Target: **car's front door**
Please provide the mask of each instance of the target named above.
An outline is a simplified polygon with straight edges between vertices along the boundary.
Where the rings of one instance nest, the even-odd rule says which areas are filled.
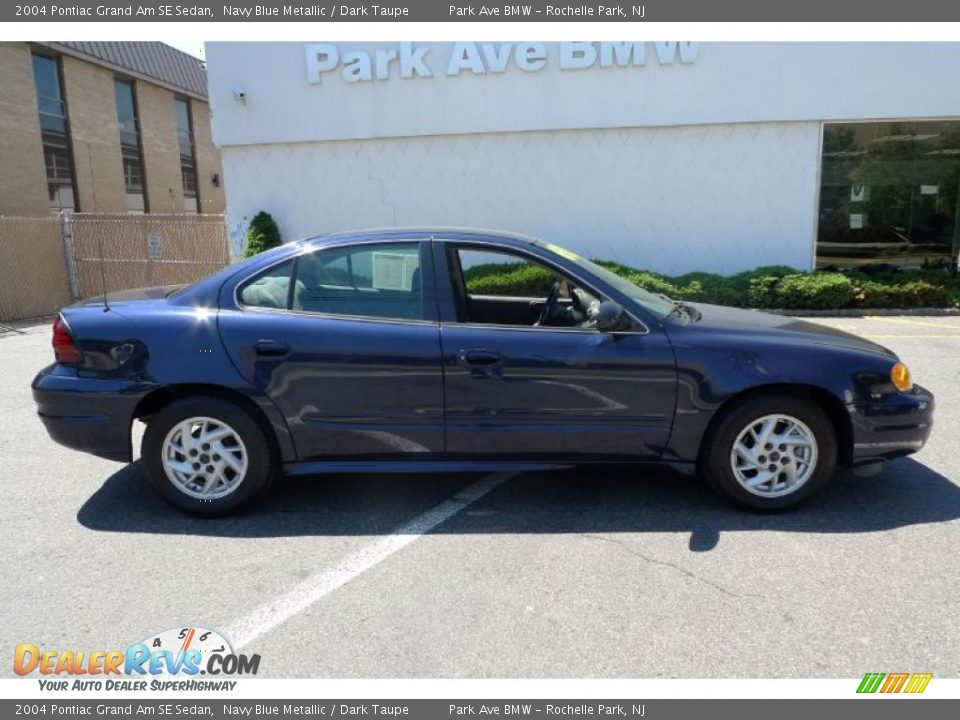
[[[633,331],[610,334],[589,328],[567,299],[558,303],[563,324],[535,324],[554,281],[566,289],[570,299],[580,290],[579,303],[603,300],[600,294],[535,257],[516,250],[506,252],[483,246],[440,240],[434,242],[438,282],[450,283],[441,293],[441,338],[445,384],[446,450],[454,456],[500,455],[509,457],[591,459],[614,458],[654,459],[660,457],[669,437],[675,405],[677,377],[673,351],[666,336],[658,329],[636,326]]]
[[[439,338],[429,241],[408,240],[323,247],[264,271],[236,287],[236,309],[222,309],[218,319],[223,342],[239,371],[278,406],[287,421],[300,461],[340,458],[404,456],[443,452],[443,396]]]

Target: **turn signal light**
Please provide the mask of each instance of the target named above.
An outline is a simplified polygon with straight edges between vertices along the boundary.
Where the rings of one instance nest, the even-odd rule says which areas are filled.
[[[903,391],[909,390],[912,386],[910,371],[902,362],[897,362],[892,368],[890,372],[891,381],[898,390]]]
[[[59,316],[53,324],[53,335],[52,344],[57,362],[62,363],[74,364],[82,361],[83,357],[73,338],[70,334],[65,324]]]

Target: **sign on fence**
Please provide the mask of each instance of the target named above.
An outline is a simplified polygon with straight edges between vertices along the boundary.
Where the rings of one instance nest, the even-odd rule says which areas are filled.
[[[158,234],[147,234],[147,255],[150,260],[161,260],[163,257],[163,238]]]

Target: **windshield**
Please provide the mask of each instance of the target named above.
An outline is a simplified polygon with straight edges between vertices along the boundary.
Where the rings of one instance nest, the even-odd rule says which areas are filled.
[[[603,267],[564,248],[542,241],[543,246],[594,275],[630,298],[661,319],[670,314],[677,304],[664,296],[652,293],[638,286],[622,276],[618,275]]]

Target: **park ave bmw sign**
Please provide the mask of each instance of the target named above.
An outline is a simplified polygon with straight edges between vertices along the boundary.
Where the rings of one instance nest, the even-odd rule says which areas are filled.
[[[539,42],[456,42],[450,47],[448,56],[437,58],[432,46],[418,46],[411,42],[403,42],[394,47],[342,51],[332,43],[313,43],[306,46],[305,55],[307,79],[310,84],[321,84],[325,75],[338,72],[343,80],[349,83],[398,78],[431,78],[438,74],[457,76],[465,72],[480,75],[505,73],[511,66],[523,72],[538,72],[550,62],[556,62],[561,70],[582,70],[595,67],[608,68],[647,65],[648,58],[660,65],[693,64],[697,58],[699,42],[563,42],[555,45]]]

